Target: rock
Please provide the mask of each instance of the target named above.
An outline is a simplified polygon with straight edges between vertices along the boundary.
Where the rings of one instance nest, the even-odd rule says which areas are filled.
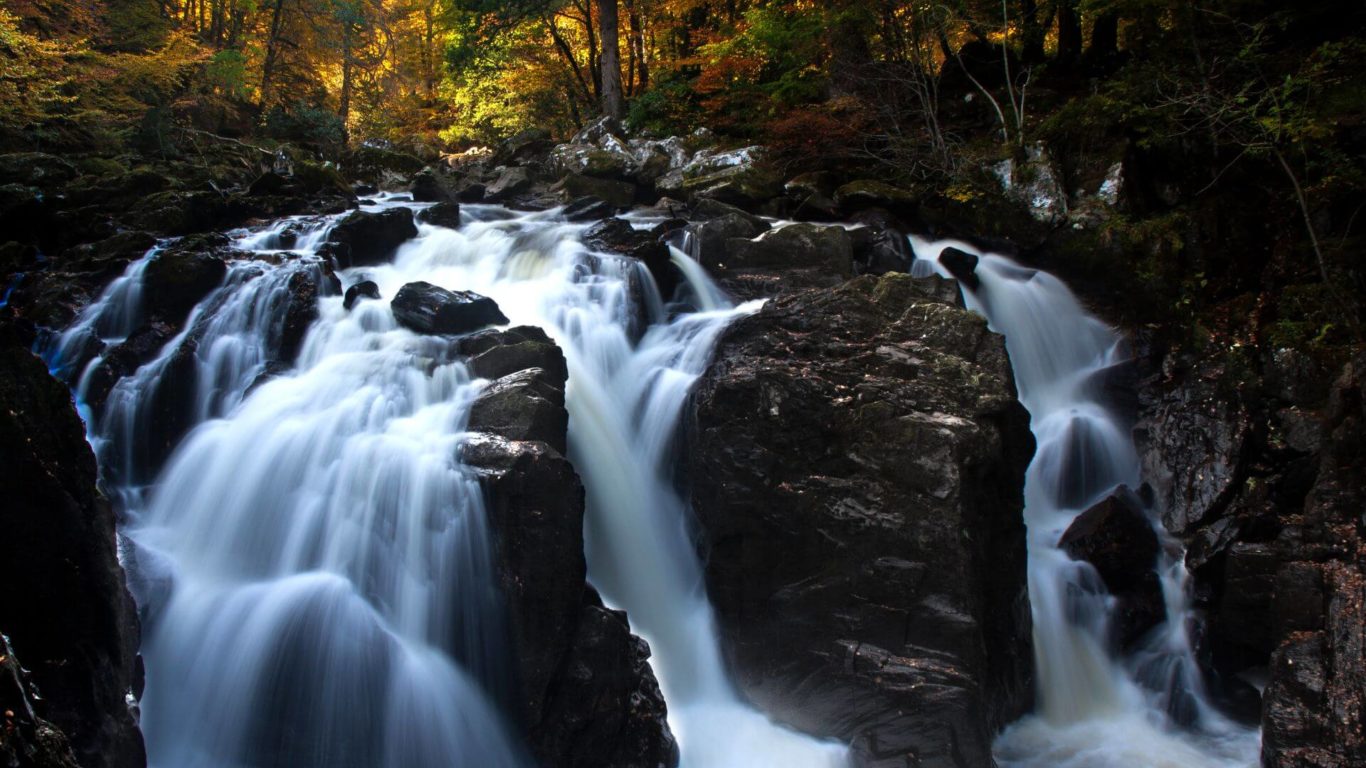
[[[496,543],[495,565],[506,603],[521,682],[520,719],[525,725],[530,745],[540,765],[636,768],[674,767],[678,753],[665,719],[665,704],[647,660],[650,652],[644,642],[630,635],[624,615],[604,608],[596,592],[587,586],[583,544],[584,491],[575,471],[559,449],[567,442],[567,414],[562,403],[567,374],[562,353],[540,329],[524,326],[501,331],[488,331],[463,337],[454,344],[459,353],[473,356],[471,367],[513,368],[522,362],[548,363],[545,367],[522,368],[493,382],[472,409],[470,429],[492,426],[508,434],[549,439],[544,443],[476,433],[460,448],[462,462],[477,471],[488,495],[487,517]],[[505,428],[519,419],[518,412],[540,414],[515,430]]]
[[[770,229],[770,225],[756,217],[734,213],[729,213],[697,223],[690,228],[697,259],[708,269],[714,271],[724,268],[724,262],[727,256],[727,243],[735,238],[747,239],[756,237]]]
[[[4,181],[42,188],[44,191],[51,190],[76,178],[80,173],[73,164],[58,156],[36,152],[0,154],[0,178]]]
[[[224,196],[214,192],[165,191],[146,196],[136,203],[126,215],[124,223],[135,228],[170,235],[182,235],[213,230],[250,215],[252,209],[236,210]]]
[[[257,178],[248,188],[247,193],[252,196],[264,196],[281,194],[290,183],[285,177],[272,171],[267,171]]]
[[[597,221],[614,216],[616,207],[597,197],[591,195],[578,198],[566,205],[562,213],[566,220],[573,222]]]
[[[426,168],[414,176],[409,189],[415,202],[424,202],[447,203],[456,202],[456,195],[444,182],[432,168]]]
[[[529,128],[518,133],[503,142],[494,156],[494,162],[500,165],[504,165],[528,161],[549,150],[552,145],[550,133],[543,128]]]
[[[595,144],[608,137],[613,137],[619,139],[625,138],[626,134],[620,121],[609,115],[604,115],[589,123],[577,132],[571,140],[571,144]]]
[[[368,142],[366,142],[345,156],[342,164],[347,176],[385,189],[394,189],[406,186],[411,178],[427,165],[418,157]]]
[[[1220,385],[1221,369],[1210,368],[1191,372],[1161,396],[1161,400],[1146,407],[1134,431],[1145,477],[1155,488],[1164,527],[1176,536],[1183,536],[1203,522],[1217,517],[1230,503],[1239,487],[1251,431],[1251,417],[1236,393],[1227,393]]]
[[[495,202],[506,200],[514,196],[530,191],[533,185],[531,173],[526,167],[515,167],[505,168],[494,182],[486,187],[484,191],[484,199]]]
[[[980,278],[974,273],[979,260],[977,256],[954,247],[944,248],[938,260],[958,281],[970,289],[975,291],[980,285]]]
[[[699,151],[692,161],[682,169],[683,180],[682,189],[691,199],[711,199],[749,209],[756,208],[782,193],[782,181],[777,172],[764,165],[764,148],[755,146],[717,153],[707,150]],[[671,193],[675,190],[660,189],[664,193]]]
[[[617,218],[608,218],[587,229],[582,236],[583,244],[595,252],[619,254],[642,262],[651,274],[661,294],[666,300],[672,295],[681,278],[672,262],[667,244],[650,231],[637,230],[627,221]]]
[[[275,342],[276,362],[292,364],[297,357],[309,329],[318,316],[318,298],[324,291],[323,285],[324,277],[320,267],[299,269],[291,275],[287,283],[288,294],[278,338]]]
[[[90,373],[86,386],[85,400],[97,413],[101,411],[109,393],[120,379],[133,373],[142,365],[154,359],[160,351],[177,334],[177,328],[162,322],[154,321],[136,330],[122,343],[104,352],[101,360]]]
[[[1064,533],[1057,545],[1073,559],[1085,561],[1095,568],[1107,590],[1119,602],[1112,614],[1111,632],[1118,646],[1127,647],[1166,619],[1164,596],[1156,572],[1159,549],[1158,538],[1136,495],[1126,487],[1122,488],[1078,515]]]
[[[37,713],[43,711],[44,701],[37,691],[27,670],[23,667],[5,636],[0,632],[0,710],[4,713],[0,724],[6,737],[0,741],[0,759],[6,766],[23,766],[27,768],[80,768],[65,734]]]
[[[460,208],[458,202],[440,202],[432,206],[418,211],[416,218],[420,221],[438,226],[454,229],[458,229],[461,223]]]
[[[561,174],[574,175],[621,181],[630,177],[637,171],[634,157],[623,149],[606,149],[598,146],[579,144],[563,144],[556,147],[551,154],[551,168]]]
[[[506,375],[492,382],[476,399],[470,409],[468,427],[471,431],[485,432],[513,440],[543,442],[562,454],[567,453],[567,412],[564,407],[564,383],[557,383],[554,375],[540,368],[531,368]]]
[[[693,481],[692,503],[706,548],[706,582],[716,610],[723,647],[743,694],[779,720],[809,733],[849,741],[861,764],[902,764],[910,754],[923,766],[990,766],[992,735],[1030,707],[1032,659],[1021,488],[1033,446],[1026,411],[1017,403],[1004,344],[978,317],[939,298],[943,281],[891,275],[855,278],[837,287],[782,294],[727,329],[695,391],[688,472]]]
[[[585,197],[593,197],[606,202],[615,208],[625,208],[630,206],[637,200],[637,187],[628,181],[589,177],[577,174],[568,174],[551,187],[550,191],[569,199],[581,199]]]
[[[48,374],[45,364],[22,346],[8,327],[0,326],[0,483],[6,502],[0,514],[0,625],[43,697],[40,717],[63,731],[80,765],[89,768],[141,768],[145,763],[142,739],[126,700],[131,691],[140,690],[136,659],[138,632],[136,612],[117,558],[114,512],[96,487],[96,463],[68,390]],[[10,719],[4,718],[8,745]]]
[[[48,215],[41,190],[35,187],[11,183],[0,184],[0,225],[3,229],[6,239],[16,239],[24,241],[37,240],[42,232],[42,225]]]
[[[379,264],[387,260],[400,245],[418,234],[412,212],[406,208],[393,208],[377,212],[355,211],[338,222],[328,234],[326,243],[332,245],[328,252],[337,260],[339,268]]]
[[[900,213],[914,212],[918,205],[919,199],[914,193],[879,181],[865,179],[850,182],[838,188],[834,193],[834,201],[847,212],[854,212],[870,208],[880,208]]]
[[[802,173],[788,181],[784,186],[785,194],[801,198],[808,198],[814,195],[819,195],[823,197],[832,197],[836,188],[833,175],[826,171],[817,171],[813,172]]]
[[[852,244],[848,233],[841,227],[797,223],[770,230],[753,239],[732,239],[727,241],[725,263],[719,266],[727,270],[765,268],[797,269],[814,268],[827,274],[848,277],[852,271]]]
[[[456,335],[480,329],[489,325],[504,324],[509,322],[492,299],[467,291],[452,291],[424,282],[419,281],[405,284],[390,301],[396,320],[405,327],[422,334]]]
[[[1015,159],[1009,158],[993,166],[992,170],[1000,182],[1002,189],[1008,198],[1028,208],[1030,214],[1039,222],[1052,225],[1062,222],[1068,215],[1068,198],[1060,180],[1061,174],[1054,171],[1054,164],[1043,142],[1037,142],[1026,148],[1023,167],[1018,167]]]
[[[879,275],[889,272],[909,272],[915,257],[908,240],[906,232],[894,221],[894,217],[884,211],[871,209],[854,218],[863,225],[849,230],[853,251],[855,273]]]
[[[149,317],[160,319],[173,326],[181,325],[191,310],[211,292],[221,285],[227,272],[226,261],[216,253],[200,250],[204,243],[226,245],[226,240],[210,240],[185,243],[157,254],[148,263],[143,274],[143,297],[145,310]]]
[[[344,295],[343,304],[345,309],[350,310],[363,298],[367,298],[377,300],[381,299],[379,288],[375,282],[368,280],[363,280],[348,287]]]
[[[532,326],[520,326],[504,330],[489,330],[462,337],[457,343],[457,351],[469,357],[468,366],[473,374],[482,378],[497,379],[520,371],[536,368],[545,372],[550,382],[559,382],[556,386],[562,390],[568,378],[567,363],[561,350],[540,328]]]

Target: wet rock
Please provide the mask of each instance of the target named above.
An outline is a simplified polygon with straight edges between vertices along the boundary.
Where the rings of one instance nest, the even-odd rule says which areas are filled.
[[[458,229],[461,223],[460,208],[458,202],[441,202],[417,212],[417,220],[435,225],[454,229]]]
[[[417,235],[412,212],[406,208],[394,208],[378,212],[355,211],[338,222],[329,233],[326,242],[333,247],[329,251],[341,268],[379,264],[387,260],[400,245]]]
[[[3,714],[0,725],[6,737],[0,741],[0,759],[6,766],[23,766],[27,768],[80,768],[65,734],[37,713],[43,711],[44,701],[4,635],[0,632],[0,710]]]
[[[957,248],[950,247],[944,249],[940,256],[939,262],[958,280],[970,289],[976,290],[980,285],[980,278],[976,275],[975,270],[979,260],[977,256]]]
[[[171,190],[146,196],[136,203],[126,215],[125,223],[135,228],[171,235],[182,235],[216,229],[253,213],[255,208],[236,211],[225,197],[216,192],[206,191],[192,192]]]
[[[278,195],[285,191],[290,182],[284,176],[271,171],[267,171],[257,178],[248,188],[247,193],[253,196]]]
[[[738,238],[727,241],[725,262],[721,265],[725,270],[767,268],[799,269],[814,268],[826,274],[847,277],[852,273],[852,242],[847,232],[841,227],[797,223],[771,230],[753,239]]]
[[[343,304],[344,309],[350,310],[363,298],[379,300],[381,296],[378,286],[375,282],[368,280],[363,280],[348,287],[344,295]]]
[[[756,237],[770,229],[770,225],[758,218],[739,213],[726,213],[694,224],[691,229],[698,260],[710,270],[715,271],[724,268],[724,263],[727,253],[726,247],[728,242],[734,239],[747,239]]]
[[[585,246],[597,252],[619,254],[642,262],[650,272],[663,297],[667,298],[672,295],[681,278],[671,261],[671,255],[667,245],[658,235],[646,230],[637,230],[628,222],[619,218],[609,218],[587,229],[581,237]]]
[[[414,177],[409,188],[412,198],[416,202],[430,202],[441,203],[456,202],[456,194],[432,168],[425,168]]]
[[[518,166],[504,169],[493,183],[487,186],[484,191],[484,199],[490,201],[503,201],[531,190],[534,182],[531,172],[527,168]]]
[[[1161,400],[1148,406],[1135,429],[1135,437],[1143,467],[1143,476],[1155,487],[1165,529],[1178,536],[1185,535],[1201,523],[1216,517],[1228,506],[1239,487],[1252,427],[1250,415],[1237,395],[1229,393],[1220,386],[1221,369],[1193,370],[1161,396]]]
[[[179,326],[194,307],[222,283],[227,271],[227,264],[216,252],[200,250],[200,243],[188,243],[183,246],[158,253],[147,265],[143,275],[143,296],[148,316],[161,319],[173,326]]]
[[[158,353],[176,334],[176,328],[163,322],[154,321],[134,331],[124,342],[105,352],[101,360],[90,373],[85,396],[88,403],[97,413],[101,410],[109,393],[120,379],[133,373],[142,365],[155,358]]]
[[[0,326],[0,455],[0,487],[6,502],[0,514],[0,626],[43,698],[42,711],[35,714],[64,732],[80,765],[90,768],[139,768],[146,763],[141,736],[125,699],[137,687],[135,655],[139,640],[136,613],[117,559],[113,510],[96,488],[96,464],[67,388],[48,375],[45,364],[23,347],[8,326]]]
[[[710,199],[749,209],[755,209],[781,194],[783,187],[781,176],[764,163],[764,149],[756,146],[721,152],[702,150],[682,170],[683,180],[682,191],[693,200]]]
[[[458,353],[474,356],[471,367],[514,367],[524,361],[548,362],[546,367],[523,368],[494,382],[484,396],[496,389],[496,402],[475,403],[469,428],[479,429],[501,413],[536,412],[543,421],[536,428],[515,430],[521,436],[549,439],[543,442],[476,433],[461,448],[461,461],[477,471],[488,497],[487,514],[496,545],[495,565],[509,614],[511,633],[521,679],[520,717],[537,760],[543,765],[636,768],[677,765],[677,750],[665,718],[665,705],[647,661],[650,652],[644,642],[631,635],[623,615],[603,608],[597,593],[587,586],[583,544],[584,491],[575,472],[560,450],[567,440],[567,414],[563,406],[563,389],[568,379],[561,352],[539,328],[523,327],[472,334],[455,342]]]
[[[544,371],[551,383],[559,382],[556,386],[562,390],[568,377],[567,364],[561,349],[539,328],[532,326],[519,326],[505,330],[489,330],[462,337],[456,344],[457,351],[469,357],[468,366],[473,374],[483,378],[496,379],[521,371],[534,368]]]
[[[849,230],[853,248],[854,269],[856,273],[878,275],[890,272],[909,272],[915,257],[905,233],[888,213],[871,211],[854,219],[864,225]]]
[[[540,368],[530,368],[506,375],[495,380],[480,394],[471,407],[468,419],[468,428],[472,431],[486,432],[512,440],[543,442],[563,454],[567,451],[566,433],[568,416],[565,410],[563,384],[558,384],[554,375]]]
[[[425,334],[456,335],[480,329],[488,325],[503,324],[509,322],[492,299],[469,291],[451,291],[425,282],[419,281],[403,285],[390,302],[398,323],[414,331]]]
[[[1096,570],[1108,591],[1118,602],[1112,617],[1112,634],[1119,647],[1127,647],[1165,619],[1165,605],[1160,582],[1156,573],[1159,544],[1156,532],[1136,495],[1127,487],[1122,488],[1080,514],[1065,531],[1058,544],[1070,557],[1090,563]]]
[[[324,291],[322,283],[325,278],[320,269],[300,269],[290,276],[287,285],[288,292],[280,330],[276,353],[278,362],[293,363],[302,347],[306,334],[318,316],[318,300]]]
[[[633,175],[636,169],[634,157],[622,147],[614,146],[610,148],[581,144],[563,144],[556,147],[551,154],[551,164],[556,173],[622,181]]]
[[[938,281],[891,275],[856,278],[837,287],[782,294],[726,330],[696,391],[689,455],[693,505],[706,548],[706,579],[728,659],[744,694],[778,719],[806,732],[850,741],[860,764],[892,764],[914,754],[921,765],[978,766],[991,764],[991,737],[1030,705],[1032,664],[1021,487],[1033,446],[1026,413],[1016,400],[1003,342],[977,317],[941,299]]]
[[[575,174],[568,174],[551,187],[550,191],[568,199],[579,199],[587,197],[597,198],[608,203],[615,208],[625,208],[631,206],[637,199],[637,188],[633,183],[626,181],[592,177]]]
[[[602,199],[595,196],[590,195],[576,198],[565,207],[562,214],[568,221],[577,222],[597,221],[614,216],[616,208]]]

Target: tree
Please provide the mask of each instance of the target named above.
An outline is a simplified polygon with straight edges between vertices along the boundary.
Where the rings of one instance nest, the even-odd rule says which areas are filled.
[[[618,30],[619,25],[617,0],[597,0],[602,51],[600,58],[602,87],[601,92],[603,113],[618,120],[624,116],[623,90],[621,76]]]

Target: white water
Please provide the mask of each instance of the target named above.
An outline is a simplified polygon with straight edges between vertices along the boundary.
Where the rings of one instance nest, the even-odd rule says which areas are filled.
[[[957,241],[911,240],[917,257],[912,274],[951,276],[938,257],[950,245],[978,256],[979,288],[962,292],[969,308],[987,317],[990,327],[1005,336],[1021,401],[1029,411],[1038,449],[1026,475],[1025,502],[1029,556],[1028,579],[1032,609],[1039,698],[1037,712],[1012,725],[995,742],[997,761],[1011,768],[1231,768],[1258,764],[1259,734],[1230,722],[1207,704],[1188,635],[1189,610],[1182,559],[1168,541],[1157,567],[1167,604],[1168,621],[1151,633],[1129,659],[1114,658],[1106,642],[1110,598],[1092,567],[1070,559],[1056,544],[1074,518],[1120,485],[1139,486],[1139,464],[1128,426],[1104,405],[1101,388],[1107,370],[1126,361],[1120,335],[1087,313],[1059,279]],[[1182,728],[1171,722],[1173,712],[1194,721],[1194,728]]]
[[[772,724],[742,703],[725,676],[683,502],[672,483],[676,431],[686,392],[704,367],[717,334],[739,313],[681,251],[673,254],[701,311],[669,317],[648,273],[637,262],[586,253],[578,238],[584,226],[563,223],[553,212],[525,215],[471,205],[459,231],[425,225],[389,264],[341,272],[343,285],[374,279],[384,300],[360,302],[348,313],[337,296],[323,298],[298,360],[271,380],[259,381],[277,355],[288,280],[296,271],[320,269],[308,253],[323,239],[330,220],[288,221],[239,237],[235,245],[273,258],[233,263],[223,286],[206,298],[160,355],[118,384],[90,429],[107,481],[126,518],[124,557],[143,617],[147,683],[141,718],[154,768],[241,766],[515,766],[530,762],[503,714],[513,683],[478,484],[456,459],[469,404],[483,385],[447,354],[448,340],[416,335],[396,325],[387,299],[415,279],[492,296],[513,323],[541,325],[562,345],[569,365],[570,452],[589,495],[586,535],[591,580],[649,642],[685,766],[843,766],[845,747],[812,740]],[[137,292],[143,262],[135,263],[49,355],[54,370],[77,365],[76,334],[118,342],[142,321]],[[141,448],[156,429],[177,352],[193,340],[192,430],[162,467]],[[304,225],[292,245],[280,233]]]

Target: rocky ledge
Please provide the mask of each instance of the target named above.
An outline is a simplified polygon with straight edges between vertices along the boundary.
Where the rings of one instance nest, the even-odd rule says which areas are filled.
[[[472,406],[469,427],[473,434],[462,446],[462,461],[479,472],[488,497],[489,522],[496,542],[496,567],[509,612],[522,685],[519,714],[539,764],[569,768],[657,768],[677,765],[678,750],[665,720],[665,704],[648,661],[651,652],[644,641],[630,634],[625,614],[605,608],[595,590],[587,585],[583,541],[584,490],[564,451],[568,418],[563,401],[568,372],[562,352],[539,328],[519,327],[503,331],[488,331],[461,338],[454,343],[478,375],[498,376]]]
[[[1033,447],[1026,412],[1018,402],[1002,339],[956,303],[956,284],[891,274],[856,278],[836,287],[783,294],[727,329],[697,389],[689,452],[693,503],[707,550],[706,581],[718,615],[725,652],[744,693],[766,712],[808,733],[850,741],[859,766],[991,766],[990,740],[1001,726],[1023,713],[1032,702],[1032,655],[1021,488]]]
[[[113,510],[96,488],[96,463],[69,393],[26,348],[8,323],[0,323],[0,470],[0,489],[6,501],[0,514],[0,631],[9,639],[0,647],[1,697],[6,704],[0,731],[0,757],[16,751],[19,765],[65,765],[61,734],[83,768],[135,768],[145,763],[142,739],[129,703],[141,688],[137,616],[117,558]],[[27,681],[9,673],[19,669],[11,653],[28,669]]]

